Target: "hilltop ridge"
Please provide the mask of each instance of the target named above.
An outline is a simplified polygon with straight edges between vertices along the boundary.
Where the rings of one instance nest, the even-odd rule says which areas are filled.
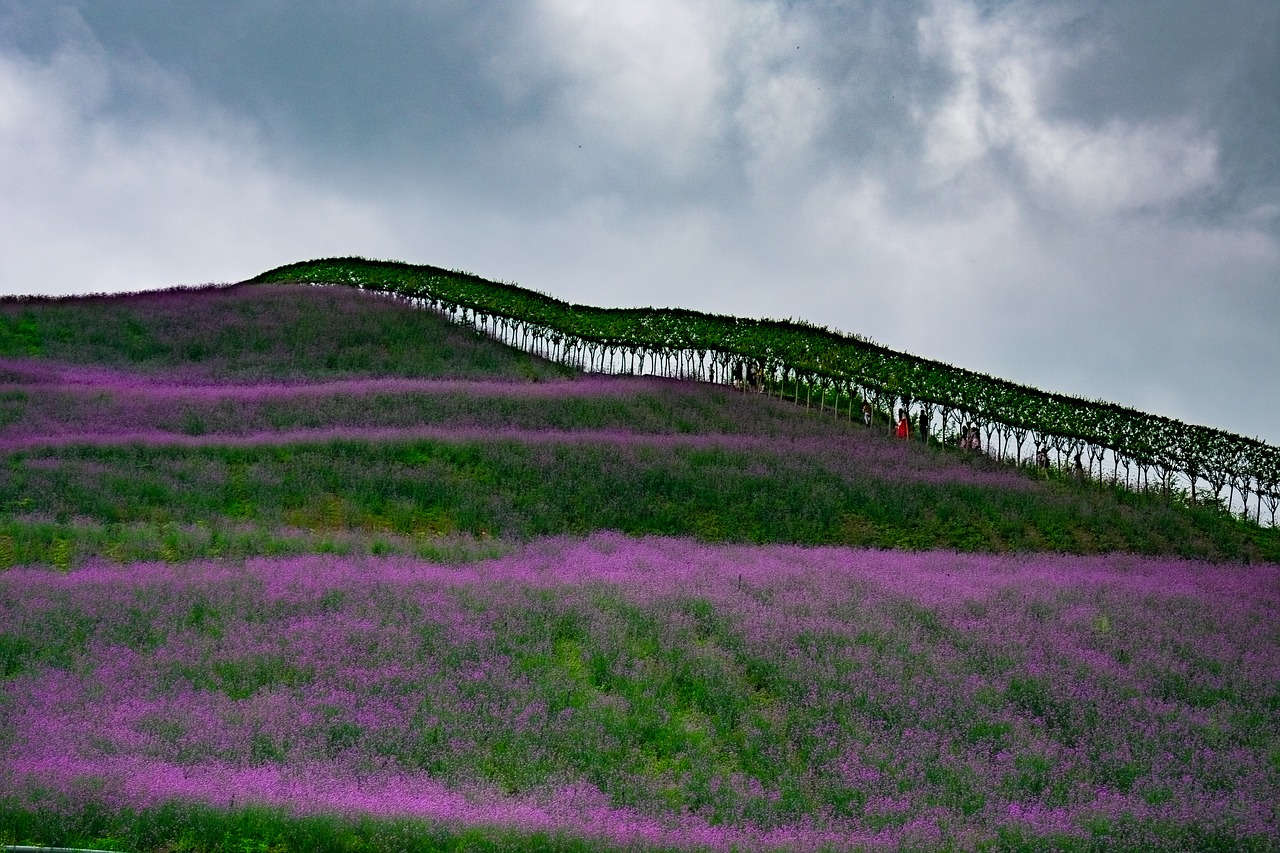
[[[109,295],[0,300],[0,357],[35,357],[74,364],[124,368],[145,373],[175,372],[188,379],[307,379],[382,376],[474,378],[482,377],[545,378],[570,375],[574,372],[504,346],[494,345],[430,312],[404,311],[402,307],[351,289],[282,285],[271,287],[236,284]]]
[[[1150,490],[1153,480],[1166,495],[1185,487],[1193,504],[1208,494],[1209,501],[1234,511],[1261,524],[1265,505],[1273,527],[1280,509],[1280,448],[1254,439],[1108,403],[1054,394],[897,351],[805,323],[743,319],[676,309],[607,309],[571,304],[512,285],[430,267],[343,257],[297,263],[261,274],[254,281],[302,281],[348,285],[393,295],[444,312],[491,335],[540,351],[554,360],[609,372],[644,372],[646,362],[664,374],[723,382],[730,378],[785,396],[837,407],[867,402],[892,420],[901,409],[921,418],[921,432],[945,438],[965,421],[977,424],[986,432],[986,445],[1003,459],[1012,440],[1015,459],[1025,459],[1028,438],[1037,453],[1052,448],[1061,466],[1063,455],[1091,478],[1103,479],[1109,462],[1113,481],[1125,467],[1124,484]]]

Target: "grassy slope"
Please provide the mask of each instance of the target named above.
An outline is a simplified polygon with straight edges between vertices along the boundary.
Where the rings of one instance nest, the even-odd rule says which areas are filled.
[[[164,405],[38,385],[0,363],[0,441],[6,434],[71,429],[95,415],[205,444],[73,446],[7,453],[0,466],[0,566],[46,562],[66,569],[97,555],[120,561],[336,551],[416,554],[447,562],[505,553],[516,538],[605,528],[735,541],[867,544],[886,547],[1085,552],[1119,550],[1232,559],[1280,559],[1277,537],[1211,511],[1102,487],[1037,481],[981,458],[864,435],[846,423],[767,399],[664,382],[637,383],[634,391],[543,397],[395,392],[359,397],[340,393],[254,402],[187,399]],[[14,365],[72,363],[195,381],[314,380],[375,376],[439,376],[553,380],[569,372],[386,300],[346,290],[274,286],[56,303],[0,302],[0,356]],[[88,811],[71,823],[56,813],[4,812],[0,841],[40,839],[109,847],[111,837],[131,839],[136,849],[164,848],[178,826],[184,850],[277,849],[538,849],[539,840],[481,830],[427,832],[421,824],[291,817],[275,812],[175,807],[137,816]],[[319,441],[228,446],[217,435],[326,426],[350,428],[428,424],[443,428],[516,430],[505,440]],[[719,703],[727,696],[754,701],[773,688],[739,684],[735,668],[703,674],[697,651],[733,638],[701,637],[688,643],[691,659],[672,651],[673,673],[655,674],[654,691],[692,685]],[[937,616],[892,602],[876,666],[911,660],[938,634]],[[1008,631],[1002,654],[1016,659],[1050,606],[1037,599],[999,609],[972,636]],[[1023,709],[1044,699],[1016,680],[989,700],[992,714],[1013,714],[1020,726],[1042,712]],[[530,683],[555,685],[580,676],[576,656],[559,660],[560,637]],[[521,441],[518,430],[613,430],[615,442]],[[720,756],[740,747],[732,725],[698,749]],[[674,434],[732,436],[703,446],[636,439]],[[1007,784],[1039,791],[1039,765],[1018,766]],[[1061,679],[1031,684],[1051,699],[1075,687],[1065,663]],[[675,758],[710,767],[677,726]],[[959,739],[994,737],[959,713]],[[935,797],[964,786],[948,778],[920,783]],[[545,849],[591,849],[591,844],[544,838]],[[1231,700],[1243,708],[1258,706],[1257,690],[1243,689]],[[574,624],[609,620],[564,605]],[[788,719],[783,746],[810,730]],[[1051,849],[1054,839],[1032,839],[1009,849]],[[1150,662],[1150,673],[1173,671],[1163,658]],[[964,652],[961,663],[1003,659]],[[1192,836],[1169,846],[1212,846]],[[1240,725],[1240,731],[1267,733],[1267,725]]]
[[[565,369],[532,356],[482,340],[428,312],[412,311],[387,299],[346,288],[238,285],[227,287],[67,299],[0,300],[0,357],[33,356],[72,363],[123,367],[140,372],[179,371],[186,376],[247,380],[266,379],[328,379],[355,376],[546,378],[565,375]]]
[[[396,303],[347,289],[271,285],[112,298],[0,304],[10,386],[0,397],[0,437],[128,426],[207,442],[200,446],[70,446],[10,452],[0,484],[0,565],[35,562],[66,566],[100,555],[119,560],[355,550],[463,556],[493,554],[498,539],[610,529],[636,534],[691,535],[710,540],[1085,553],[1120,550],[1215,559],[1280,559],[1280,537],[1203,508],[1193,509],[1107,487],[1034,481],[987,460],[946,449],[904,448],[830,417],[714,387],[618,380],[604,392],[568,390],[561,398],[522,397],[518,387],[489,396],[389,390],[369,394],[331,393],[257,400],[140,397],[30,382],[18,368],[35,362],[86,364],[191,381],[318,380],[378,376],[553,379],[572,373]],[[482,431],[466,442],[437,436],[387,441],[318,438],[282,444],[224,445],[217,435],[327,427],[346,429],[429,426],[439,431]],[[527,440],[522,431],[612,431],[618,440]],[[634,435],[729,435],[705,445],[635,441]],[[507,430],[505,438],[483,437],[483,430]]]

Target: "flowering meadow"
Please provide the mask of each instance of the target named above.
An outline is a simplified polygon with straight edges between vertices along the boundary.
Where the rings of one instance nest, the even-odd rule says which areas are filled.
[[[0,300],[0,845],[43,844],[137,851],[598,851],[1280,850],[1280,535],[1212,508],[1000,464],[983,454],[900,440],[815,410],[724,387],[644,377],[586,377],[387,300],[343,290],[274,285],[58,301]]]
[[[0,574],[0,672],[4,676],[1,777],[6,808],[38,826],[85,812],[141,815],[171,803],[413,821],[447,830],[487,826],[519,837],[584,838],[616,848],[867,850],[1111,845],[1107,849],[1268,849],[1276,837],[1280,779],[1280,567],[1218,565],[1128,556],[996,556],[783,546],[709,546],[686,540],[598,535],[537,541],[503,558],[454,567],[401,558],[311,556],[228,563],[92,565],[68,574],[31,568]],[[182,829],[152,820],[135,827],[137,844],[180,840]]]
[[[26,357],[0,358],[0,450],[9,462],[0,490],[0,566],[36,562],[68,566],[101,555],[118,561],[253,553],[229,540],[272,539],[266,554],[326,548],[332,534],[355,530],[376,534],[382,552],[421,553],[423,536],[524,537],[609,529],[638,534],[690,535],[715,540],[978,550],[1134,551],[1205,558],[1280,559],[1280,533],[1245,526],[1209,509],[1177,508],[1164,499],[1100,486],[1086,490],[1038,480],[977,454],[909,445],[844,421],[729,389],[661,379],[625,377],[516,381],[385,376],[251,381],[189,376],[182,368],[147,372]]]

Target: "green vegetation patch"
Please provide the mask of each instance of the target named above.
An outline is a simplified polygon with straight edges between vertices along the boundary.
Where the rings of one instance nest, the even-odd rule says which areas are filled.
[[[620,440],[524,444],[517,441],[337,441],[277,446],[221,447],[83,446],[15,453],[0,487],[0,505],[17,518],[0,524],[0,565],[45,561],[66,569],[93,555],[119,559],[153,556],[172,561],[196,556],[312,552],[320,541],[344,542],[348,533],[364,540],[357,550],[401,551],[446,535],[517,539],[607,529],[636,534],[691,536],[717,541],[847,544],[910,549],[1099,551],[1118,550],[1217,559],[1280,557],[1280,537],[1208,510],[1188,510],[1118,490],[1008,490],[958,482],[918,483],[850,476],[814,454],[638,443]],[[1111,502],[1116,512],[1080,514],[1081,503]],[[1088,536],[1056,537],[1053,531],[1066,527]]]

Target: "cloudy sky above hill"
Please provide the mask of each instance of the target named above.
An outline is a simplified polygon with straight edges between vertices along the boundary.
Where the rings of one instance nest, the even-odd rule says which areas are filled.
[[[447,266],[525,285],[573,301],[612,306],[674,305],[747,316],[798,317],[870,336],[883,344],[1057,391],[1106,399],[1280,443],[1280,7],[1272,0],[1112,2],[657,0],[184,1],[5,0],[0,6],[0,294],[114,291],[243,279],[284,262],[351,253]]]

